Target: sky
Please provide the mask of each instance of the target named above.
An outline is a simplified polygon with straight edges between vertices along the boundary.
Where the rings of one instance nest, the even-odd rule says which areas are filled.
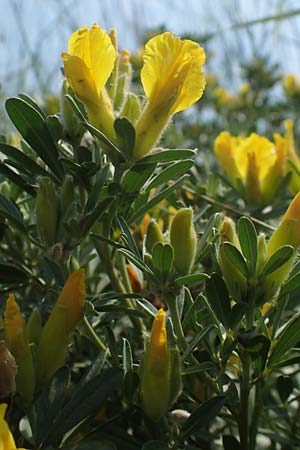
[[[121,0],[21,0],[0,0],[1,11],[6,11],[0,17],[0,85],[5,95],[12,95],[22,91],[38,94],[45,92],[57,92],[61,81],[60,67],[61,63],[60,56],[62,51],[67,49],[67,41],[72,31],[83,25],[90,25],[95,22],[105,29],[115,27],[118,31],[120,46],[135,52],[145,31],[163,25],[168,30],[173,31],[178,35],[188,32],[202,35],[215,33],[210,47],[212,56],[209,68],[219,74],[227,87],[234,86],[238,83],[240,64],[246,62],[254,56],[270,56],[273,61],[281,64],[283,73],[300,73],[300,15],[288,20],[269,23],[237,31],[230,31],[230,27],[238,23],[300,8],[300,0],[210,0]]]

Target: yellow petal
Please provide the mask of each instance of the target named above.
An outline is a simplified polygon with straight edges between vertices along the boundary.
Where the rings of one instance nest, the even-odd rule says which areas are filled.
[[[57,305],[64,305],[67,309],[67,313],[68,321],[67,319],[68,331],[74,328],[83,316],[83,308],[85,297],[85,290],[84,269],[80,269],[75,271],[70,275],[65,284],[61,292],[57,301]]]
[[[4,314],[4,321],[6,336],[7,343],[9,347],[14,339],[23,329],[24,325],[22,316],[18,305],[15,300],[14,294],[9,294],[6,304],[6,308]]]
[[[116,51],[112,43],[111,38],[107,35],[105,31],[100,28],[96,23],[91,28],[89,32],[90,65],[91,70],[98,92],[103,88],[107,81],[113,69],[116,56]]]
[[[153,323],[148,350],[148,363],[151,368],[155,370],[156,368],[159,372],[161,363],[165,360],[167,352],[167,336],[165,322],[165,311],[161,308],[157,313]]]
[[[72,34],[69,40],[68,47],[68,52],[70,56],[75,56],[84,62],[86,67],[90,70],[91,76],[93,79],[98,93],[105,85],[112,71],[116,57],[116,51],[109,35],[96,24],[94,24],[89,31],[86,26],[79,29]]]
[[[89,32],[87,26],[85,26],[80,28],[73,33],[69,39],[68,46],[68,53],[73,56],[76,56],[85,62],[86,66],[90,69],[91,65],[89,46]]]
[[[236,162],[236,150],[238,142],[238,138],[232,137],[229,133],[224,131],[219,134],[216,139],[214,143],[214,151],[217,157],[219,162],[236,188],[238,187],[237,180],[242,177],[240,172],[240,168]]]
[[[8,425],[4,419],[5,411],[6,413],[7,405],[5,404],[0,404],[0,449],[3,450],[11,450],[16,449],[16,447],[14,439],[9,429]]]
[[[201,98],[205,85],[204,75],[202,71],[202,66],[205,61],[205,51],[195,42],[174,37],[172,33],[166,32],[149,40],[145,47],[144,58],[144,65],[141,72],[141,78],[144,89],[150,103],[157,105],[161,105],[162,108],[168,110],[170,115],[187,108]]]
[[[266,176],[270,169],[276,161],[276,152],[274,144],[266,138],[258,135],[256,133],[252,133],[250,136],[241,140],[236,152],[236,163],[244,179],[247,175],[249,160],[249,154],[254,154],[256,159],[258,174],[258,178],[261,180]]]
[[[64,71],[70,85],[74,91],[82,101],[88,105],[97,105],[99,98],[99,94],[94,80],[91,71],[83,60],[76,56],[72,56],[66,53],[62,53],[62,57],[64,64]]]

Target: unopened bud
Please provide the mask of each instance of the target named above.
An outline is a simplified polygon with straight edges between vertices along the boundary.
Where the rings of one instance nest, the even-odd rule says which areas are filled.
[[[116,92],[114,102],[114,106],[115,110],[119,110],[122,106],[126,95],[129,89],[131,81],[132,75],[132,70],[130,60],[130,52],[124,49],[120,52],[118,66],[118,76]]]
[[[50,248],[56,241],[56,235],[58,219],[59,209],[58,199],[56,194],[56,190],[54,185],[51,179],[46,177],[41,177],[39,187],[36,200],[36,208],[37,224],[40,236],[42,241]]]
[[[72,143],[79,144],[80,141],[84,132],[84,129],[80,122],[80,121],[69,101],[65,96],[68,92],[68,84],[66,80],[65,80],[62,85],[60,99],[60,103],[61,115],[64,128],[64,137]]]
[[[127,95],[122,108],[120,112],[120,117],[127,117],[130,122],[134,125],[136,122],[141,113],[141,105],[138,96],[130,92]]]
[[[38,309],[36,308],[35,307],[29,318],[27,324],[26,328],[26,332],[28,337],[29,343],[33,343],[38,346],[38,344],[42,329],[42,321],[40,313]]]
[[[220,235],[221,243],[218,256],[218,259],[223,276],[228,290],[230,294],[236,302],[242,301],[246,293],[247,289],[247,280],[236,267],[229,259],[226,254],[224,250],[224,243],[228,242],[232,244],[240,250],[240,245],[235,225],[232,219],[226,216],[220,228]]]
[[[155,244],[159,242],[163,242],[163,236],[160,228],[157,222],[153,219],[149,222],[147,229],[146,235],[145,238],[145,247],[146,251],[150,254],[152,253],[152,248]]]
[[[183,276],[189,274],[195,259],[197,247],[197,237],[193,222],[193,212],[191,208],[185,208],[178,211],[174,217],[170,229],[170,242],[174,250],[174,265],[178,273]]]

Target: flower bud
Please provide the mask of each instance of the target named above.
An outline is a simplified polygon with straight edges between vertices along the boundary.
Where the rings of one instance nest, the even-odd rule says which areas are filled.
[[[147,416],[154,421],[158,421],[167,411],[170,399],[170,353],[168,348],[166,327],[165,324],[165,313],[161,308],[157,313],[153,324],[150,339],[147,345],[143,364],[141,384],[141,392],[144,410]]]
[[[126,95],[130,86],[132,75],[132,70],[130,60],[130,51],[123,49],[120,53],[118,64],[118,74],[117,87],[114,102],[114,106],[115,110],[119,110],[123,103]]]
[[[64,217],[67,213],[75,198],[75,192],[74,188],[73,177],[70,175],[66,175],[61,190],[60,200],[61,212]]]
[[[223,222],[220,228],[220,235],[221,243],[218,256],[218,259],[221,270],[230,295],[233,297],[236,302],[240,301],[244,298],[247,291],[247,280],[236,267],[229,259],[225,253],[223,243],[228,242],[234,245],[240,250],[240,245],[234,222],[231,218],[225,217]]]
[[[59,210],[58,200],[55,187],[51,179],[46,177],[41,177],[39,187],[36,200],[36,208],[37,224],[40,236],[42,241],[49,247],[55,244]]]
[[[147,229],[147,231],[145,237],[145,249],[150,255],[152,251],[152,247],[158,242],[163,242],[163,236],[160,228],[157,222],[153,219],[149,222]]]
[[[286,130],[284,138],[285,139],[286,151],[288,159],[292,161],[296,168],[296,170],[300,171],[300,160],[297,154],[295,146],[294,133],[293,128],[294,130],[294,124],[292,120],[286,120],[284,123]],[[290,180],[289,187],[292,193],[297,193],[300,189],[300,177],[293,167],[288,166],[288,172],[292,171],[292,176]]]
[[[28,320],[26,328],[26,332],[28,337],[29,343],[34,343],[35,345],[39,345],[38,344],[42,329],[42,321],[40,313],[38,309],[34,308]]]
[[[170,242],[174,250],[174,265],[178,273],[183,276],[189,274],[195,259],[197,247],[197,237],[193,222],[193,212],[191,208],[185,208],[178,211],[174,217],[170,229]]]
[[[80,141],[84,132],[84,129],[80,122],[80,121],[72,106],[69,101],[65,96],[68,92],[68,84],[66,80],[64,80],[61,90],[60,99],[60,103],[61,115],[64,128],[64,137],[72,143],[79,144]]]
[[[16,392],[16,384],[15,379],[17,371],[17,367],[15,359],[12,354],[8,350],[4,341],[0,341],[0,404],[3,400],[7,399]]]
[[[266,282],[265,293],[266,291],[271,298],[276,293],[283,282],[286,278],[291,268],[297,248],[300,244],[300,192],[294,198],[274,233],[269,241],[267,248],[269,258],[281,247],[285,245],[291,245],[294,249],[293,255],[291,257],[283,266],[273,272],[267,277]]]
[[[48,382],[56,371],[63,365],[68,343],[68,337],[70,333],[76,326],[83,316],[83,312],[85,296],[84,269],[79,269],[71,274],[64,286],[61,292],[54,308],[51,313],[49,318],[42,330],[38,348],[38,363],[39,379],[44,382]]]
[[[130,92],[127,95],[122,108],[120,112],[120,117],[127,117],[130,122],[134,125],[136,122],[141,112],[141,105],[138,96]]]
[[[35,386],[35,376],[31,351],[24,327],[24,324],[19,307],[16,302],[13,294],[10,294],[6,303],[6,307],[4,315],[4,322],[6,334],[6,342],[9,349],[15,358],[18,368],[16,379],[16,386],[17,390],[21,395],[25,403],[29,405],[32,400]]]
[[[258,242],[257,267],[257,271],[258,275],[260,273],[268,258],[268,252],[267,245],[266,241],[265,234],[261,233],[258,237]]]

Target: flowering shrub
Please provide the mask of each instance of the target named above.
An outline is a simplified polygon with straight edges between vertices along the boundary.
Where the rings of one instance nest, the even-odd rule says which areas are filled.
[[[145,45],[141,77],[145,98],[131,83],[133,73],[128,50],[118,50],[116,30],[108,34],[96,24],[76,30],[69,39],[68,51],[62,53],[64,77],[58,114],[48,114],[34,99],[24,94],[6,100],[6,110],[19,135],[0,141],[1,162],[0,213],[0,449],[44,449],[163,450],[223,449],[228,450],[285,449],[299,449],[299,368],[300,317],[299,308],[300,275],[297,251],[300,244],[299,156],[295,146],[292,120],[285,121],[286,134],[274,133],[274,140],[256,133],[235,134],[225,129],[218,135],[205,163],[197,150],[158,147],[166,134],[174,115],[196,104],[205,90],[204,49],[193,40],[183,40],[169,32],[152,37]],[[238,98],[216,85],[212,90],[221,114],[224,107],[244,107],[240,100],[255,94],[255,85],[245,85]],[[298,95],[297,81],[287,77],[284,83],[287,97]],[[225,174],[218,171],[214,153]],[[260,65],[254,69],[264,73]]]

